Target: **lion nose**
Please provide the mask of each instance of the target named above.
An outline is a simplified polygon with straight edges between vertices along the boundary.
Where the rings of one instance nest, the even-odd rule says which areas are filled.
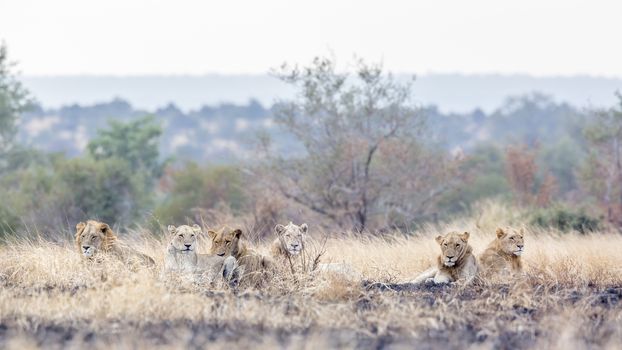
[[[297,248],[299,245],[295,243],[290,245],[293,247],[291,248]]]
[[[225,255],[224,251],[223,253],[217,253],[218,256],[224,256]]]
[[[523,249],[524,245],[518,245],[516,246],[520,249]]]
[[[450,260],[454,258],[454,256],[447,256],[447,260],[448,258]]]
[[[185,244],[185,247],[189,249],[191,246],[191,244]]]
[[[82,246],[83,250],[87,250],[89,247],[90,246]]]

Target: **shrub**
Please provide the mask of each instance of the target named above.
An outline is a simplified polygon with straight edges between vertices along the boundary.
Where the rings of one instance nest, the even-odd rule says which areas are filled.
[[[92,218],[101,220],[114,224],[126,225],[139,217],[142,211],[151,206],[151,193],[144,188],[144,172],[134,173],[126,161],[115,159],[109,159],[98,161],[88,158],[65,159],[61,156],[40,164],[36,164],[11,172],[0,178],[0,198],[4,198],[0,205],[0,232],[11,233],[32,227],[40,232],[58,232],[62,228],[72,229],[77,222]]]
[[[236,167],[230,166],[215,166],[201,167],[191,161],[181,169],[173,171],[169,174],[170,187],[166,196],[156,208],[153,215],[163,224],[174,223],[183,223],[187,218],[196,221],[207,211],[224,206],[230,209],[233,214],[239,214],[246,200],[246,196],[242,184],[242,176]]]
[[[535,225],[547,228],[554,228],[563,232],[576,231],[585,234],[585,233],[597,231],[602,228],[601,220],[589,215],[583,210],[576,211],[560,206],[544,209],[538,209],[533,213],[530,221],[532,225]]]

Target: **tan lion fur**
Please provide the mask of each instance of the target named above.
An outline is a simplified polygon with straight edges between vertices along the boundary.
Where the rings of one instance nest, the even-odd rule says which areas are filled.
[[[497,228],[496,233],[496,237],[488,246],[479,257],[480,264],[484,275],[490,276],[505,272],[518,273],[522,272],[522,265],[521,256],[524,250],[524,229],[518,230],[510,228]]]
[[[133,260],[137,260],[142,264],[149,266],[155,266],[155,262],[152,258],[129,247],[119,241],[117,237],[108,224],[89,219],[87,222],[81,222],[76,225],[76,232],[75,239],[78,252],[85,258],[90,259],[100,252],[111,254],[121,259],[128,261]]]
[[[470,282],[476,277],[478,270],[478,264],[471,247],[468,243],[469,233],[450,232],[445,235],[438,235],[435,239],[441,248],[441,253],[437,258],[437,265],[427,270],[415,278],[411,283],[419,283],[431,281],[437,284],[447,283],[462,280]]]

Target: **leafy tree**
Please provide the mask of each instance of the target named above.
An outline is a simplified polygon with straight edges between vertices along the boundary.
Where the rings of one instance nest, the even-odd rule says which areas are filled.
[[[538,167],[541,169],[548,169],[557,180],[557,184],[560,194],[570,195],[578,190],[579,186],[577,176],[577,164],[584,163],[586,156],[585,140],[578,141],[576,137],[572,138],[567,136],[554,140],[547,144],[543,143],[538,156]]]
[[[107,222],[127,224],[132,220],[139,216],[141,210],[149,204],[149,192],[146,192],[141,183],[142,179],[133,172],[128,163],[113,158],[98,161],[87,159],[73,159],[67,160],[57,165],[57,174],[53,194],[60,207],[66,210],[65,216],[77,219],[84,218],[98,218]]]
[[[537,93],[528,95],[509,97],[501,108],[493,113],[487,120],[487,131],[495,142],[506,145],[514,143],[523,143],[530,146],[555,140],[565,136],[575,137],[580,136],[580,131],[577,126],[581,124],[581,116],[575,109],[567,104],[558,104],[549,96]]]
[[[28,92],[17,79],[13,71],[14,65],[8,59],[7,47],[3,44],[0,44],[0,170],[6,166],[6,159],[4,159],[12,148],[17,127],[17,122],[21,114],[31,106],[31,99]]]
[[[506,153],[506,177],[514,193],[514,197],[519,205],[528,206],[536,205],[541,206],[548,206],[552,202],[554,194],[557,189],[557,178],[549,171],[543,174],[540,173],[536,159],[538,148],[529,149],[526,145],[507,146]]]
[[[380,223],[370,223],[372,217],[380,221],[387,211],[398,212],[407,221],[425,212],[439,195],[446,190],[449,181],[444,181],[453,174],[443,155],[430,155],[417,140],[422,136],[424,118],[411,101],[411,83],[401,83],[384,73],[381,66],[357,62],[355,74],[337,72],[333,60],[317,57],[310,66],[302,68],[284,65],[277,73],[279,78],[295,87],[299,93],[295,99],[278,103],[274,110],[276,122],[296,137],[305,150],[302,157],[285,159],[271,156],[274,152],[267,152],[270,168],[267,172],[273,186],[286,198],[323,216],[343,227],[362,230]]]
[[[143,210],[151,205],[151,192],[146,190],[141,177],[134,173],[127,162],[117,159],[109,159],[97,161],[90,158],[80,158],[68,159],[58,157],[46,164],[35,164],[28,167],[16,170],[0,178],[0,195],[4,200],[0,205],[0,227],[9,232],[15,231],[24,225],[30,225],[44,231],[58,232],[61,227],[73,227],[76,222],[91,218],[100,219],[110,223],[124,225],[130,223],[140,216]]]
[[[143,211],[152,207],[153,187],[156,178],[161,171],[158,149],[160,128],[148,117],[129,123],[112,122],[109,130],[99,130],[98,135],[89,145],[89,155],[72,159],[61,156],[40,157],[37,153],[12,151],[13,156],[5,158],[12,164],[20,164],[21,155],[40,160],[36,162],[28,162],[17,167],[0,178],[0,197],[6,200],[0,204],[0,224],[10,231],[30,223],[41,229],[57,229],[61,227],[71,227],[75,222],[89,218],[97,218],[111,223],[128,224],[140,216]]]
[[[596,197],[599,203],[607,211],[607,219],[618,224],[622,225],[622,94],[617,92],[618,106],[605,110],[595,111],[592,116],[592,123],[585,128],[585,137],[588,143],[588,157],[582,169],[582,181],[587,191]]]
[[[465,184],[461,186],[457,186],[452,190],[443,195],[439,206],[445,213],[450,215],[470,210],[474,204],[486,198],[499,198],[503,200],[509,199],[508,194],[512,191],[505,175],[505,161],[503,152],[500,148],[491,144],[480,144],[471,151],[469,156],[464,162],[461,167],[460,172],[466,176]]]
[[[126,123],[117,121],[111,121],[108,129],[99,129],[96,137],[90,141],[87,147],[89,153],[95,160],[110,159],[118,159],[127,161],[131,168],[135,171],[144,171],[154,179],[158,178],[162,175],[163,165],[159,156],[159,138],[162,133],[162,129],[157,123],[154,117],[149,116]]]
[[[553,228],[563,232],[574,231],[584,234],[601,230],[603,227],[599,218],[594,217],[590,215],[583,209],[570,208],[559,205],[555,205],[549,208],[539,209],[532,211],[530,220],[531,224],[547,228]]]
[[[202,214],[207,210],[214,209],[222,205],[232,209],[235,213],[239,213],[245,202],[245,192],[242,185],[243,181],[239,170],[231,166],[217,166],[201,167],[193,162],[188,162],[184,168],[174,171],[170,175],[170,188],[167,192],[167,196],[155,210],[155,217],[164,222],[182,222],[189,217],[196,220],[191,214]]]

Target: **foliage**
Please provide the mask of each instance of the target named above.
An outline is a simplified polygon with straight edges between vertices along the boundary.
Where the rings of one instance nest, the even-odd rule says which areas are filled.
[[[616,107],[585,113],[538,93],[509,98],[503,106],[489,115],[479,110],[464,114],[442,114],[434,105],[422,110],[412,102],[412,82],[394,78],[379,66],[357,61],[352,74],[339,71],[331,59],[317,58],[307,67],[283,66],[275,74],[298,91],[294,99],[278,102],[271,111],[252,101],[248,106],[223,105],[185,113],[172,105],[158,111],[157,116],[137,117],[145,115],[122,100],[87,107],[69,106],[55,110],[31,109],[31,98],[17,79],[13,64],[8,61],[6,46],[0,46],[0,224],[9,231],[31,223],[47,227],[58,225],[69,227],[88,216],[121,224],[130,223],[154,209],[156,218],[176,222],[223,209],[234,215],[254,215],[254,229],[270,234],[275,221],[310,218],[326,227],[332,226],[359,231],[393,228],[407,229],[472,210],[475,203],[490,198],[515,201],[515,206],[529,211],[563,200],[574,208],[590,202],[611,222],[622,226],[622,94]],[[188,158],[218,160],[220,151],[248,155],[243,138],[257,126],[278,143],[275,147],[266,140],[261,156],[241,165],[252,169],[249,178],[233,166],[199,166],[192,162],[169,170],[162,179],[167,163],[160,154],[182,154]],[[557,227],[589,224],[563,211],[537,216],[540,223]],[[40,125],[49,115],[58,115],[60,120],[44,131],[30,132],[29,125]],[[34,144],[46,150],[53,143],[77,159],[28,148]],[[242,118],[248,131],[239,134],[237,118]],[[99,130],[111,115],[120,119]],[[83,156],[77,152],[94,133]],[[197,137],[202,131],[218,137]],[[23,133],[14,137],[21,124]]]
[[[96,137],[90,141],[87,147],[90,156],[96,160],[109,159],[114,158],[127,161],[130,167],[135,171],[144,171],[155,180],[161,176],[163,168],[159,155],[159,138],[162,133],[162,129],[157,123],[153,116],[147,116],[126,123],[112,120],[108,128],[98,130]]]
[[[73,218],[77,221],[82,218],[97,218],[107,222],[127,224],[140,216],[142,209],[148,207],[150,193],[145,191],[143,184],[146,180],[143,174],[133,172],[126,162],[113,158],[97,161],[88,159],[71,159],[63,162],[57,166],[56,185],[53,192],[60,208],[65,208],[67,217]]]
[[[163,181],[169,184],[165,185],[166,193],[165,197],[154,211],[154,215],[162,224],[180,223],[185,222],[189,217],[194,221],[201,217],[192,217],[193,213],[199,216],[207,210],[214,209],[224,205],[239,214],[246,202],[246,195],[241,174],[236,167],[228,166],[215,166],[201,167],[193,162],[189,162],[183,168],[171,171]]]
[[[75,223],[91,218],[101,219],[107,222],[125,225],[140,217],[143,210],[151,205],[150,192],[145,191],[143,184],[145,180],[140,173],[134,173],[125,161],[114,159],[96,161],[88,158],[66,159],[62,156],[48,161],[13,171],[0,179],[0,196],[4,199],[0,205],[0,227],[6,232],[12,232],[31,225],[43,230],[65,227],[71,228]]]
[[[266,172],[271,179],[270,185],[291,202],[302,206],[331,220],[339,226],[359,230],[388,223],[380,223],[387,212],[396,212],[407,220],[411,220],[425,213],[437,197],[451,186],[453,167],[444,154],[427,152],[418,141],[422,137],[423,117],[411,102],[411,83],[398,83],[391,75],[385,74],[381,66],[357,62],[355,74],[339,73],[331,59],[317,57],[310,66],[302,68],[283,65],[277,76],[298,90],[297,98],[289,101],[282,101],[275,106],[275,121],[289,133],[294,135],[304,147],[304,157],[283,159],[266,152],[270,167]]]
[[[568,135],[550,143],[543,144],[538,153],[537,165],[539,169],[547,169],[555,179],[559,194],[564,194],[568,196],[579,189],[579,181],[577,177],[577,164],[582,164],[586,158],[586,153],[585,144],[583,139],[578,140],[577,138],[571,139]]]
[[[466,176],[464,185],[458,186],[444,194],[437,205],[444,212],[444,216],[453,215],[460,213],[468,212],[472,206],[484,199],[502,197],[507,200],[511,189],[504,174],[505,161],[503,152],[496,146],[488,144],[489,145],[477,145],[464,162],[459,171]]]
[[[565,232],[574,231],[582,233],[594,232],[602,229],[601,220],[591,216],[582,210],[574,210],[559,205],[545,209],[538,209],[532,212],[530,221],[532,225],[535,225],[546,228],[553,228]]]
[[[605,110],[600,110],[593,113],[592,122],[586,127],[584,132],[588,147],[588,154],[587,159],[582,168],[581,177],[583,185],[586,191],[594,196],[607,214],[607,219],[618,224],[622,224],[622,94],[618,93],[618,107]]]
[[[574,139],[580,136],[581,115],[577,110],[565,103],[557,103],[549,96],[539,93],[534,93],[527,95],[508,97],[504,104],[488,118],[487,128],[494,139],[493,141],[501,145],[516,144],[524,144],[532,146],[557,140],[568,135]]]
[[[17,129],[17,122],[21,114],[28,109],[32,102],[28,92],[17,79],[13,71],[14,65],[8,61],[8,55],[6,46],[0,43],[0,171],[7,167],[5,158],[11,151]]]
[[[524,146],[511,146],[506,149],[506,175],[514,193],[520,204],[525,205],[533,203],[533,193],[535,189],[535,180],[537,169],[535,162],[535,150],[531,150]]]
[[[546,206],[550,204],[557,189],[557,179],[549,172],[540,175],[537,161],[536,163],[538,148],[529,149],[526,145],[516,145],[514,146],[508,146],[506,150],[506,176],[511,187],[516,201],[519,205],[526,206],[536,205],[539,206]]]

